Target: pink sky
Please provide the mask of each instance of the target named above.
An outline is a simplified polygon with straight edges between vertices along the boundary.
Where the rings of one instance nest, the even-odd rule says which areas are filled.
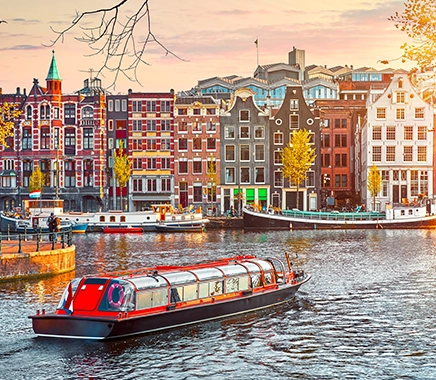
[[[306,64],[321,64],[329,67],[338,65],[371,66],[377,69],[382,69],[387,67],[376,62],[383,59],[394,59],[401,55],[400,47],[406,40],[406,35],[397,29],[387,18],[394,13],[403,11],[403,0],[372,1],[344,0],[309,0],[301,2],[286,0],[271,2],[255,0],[222,0],[217,2],[192,0],[149,0],[153,33],[166,47],[183,59],[179,60],[167,54],[156,44],[149,44],[143,57],[150,65],[139,66],[139,78],[142,86],[121,77],[114,92],[126,93],[129,88],[135,91],[169,91],[172,87],[176,92],[194,87],[199,80],[211,77],[233,75],[252,76],[257,64],[255,40],[259,39],[259,64],[287,62],[287,54],[294,46],[306,51]],[[63,42],[51,47],[44,47],[56,36],[49,28],[60,29],[67,27],[77,11],[86,11],[94,8],[112,6],[121,0],[82,0],[56,2],[48,0],[22,0],[8,3],[0,9],[0,18],[9,22],[0,24],[0,86],[4,93],[15,92],[16,87],[30,89],[33,78],[38,78],[44,85],[51,58],[51,50],[56,50],[56,57],[65,92],[72,92],[80,89],[91,68],[96,71],[102,64],[102,56],[84,57],[93,52],[85,45],[74,40],[80,33],[79,29],[69,33]],[[389,68],[412,68],[412,64],[402,64],[399,60],[390,62]],[[128,0],[126,11],[137,9],[142,0]],[[138,42],[147,34],[144,24],[136,37]],[[112,83],[111,74],[106,72],[106,78],[102,78],[104,87]],[[86,20],[86,26],[92,25],[92,20]]]

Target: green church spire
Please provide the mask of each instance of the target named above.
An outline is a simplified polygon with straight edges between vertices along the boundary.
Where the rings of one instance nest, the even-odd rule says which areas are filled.
[[[56,61],[54,53],[55,53],[54,49],[52,52],[53,54],[50,66],[46,80],[61,80],[58,70]]]

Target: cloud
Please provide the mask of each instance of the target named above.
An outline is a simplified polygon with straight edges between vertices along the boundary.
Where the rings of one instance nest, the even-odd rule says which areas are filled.
[[[16,45],[9,47],[0,48],[0,51],[13,51],[32,50],[36,50],[45,49],[45,47],[41,45],[28,45],[25,44],[21,45]]]
[[[40,20],[32,19],[16,18],[14,18],[10,20],[12,22],[28,24],[34,24],[42,22]]]

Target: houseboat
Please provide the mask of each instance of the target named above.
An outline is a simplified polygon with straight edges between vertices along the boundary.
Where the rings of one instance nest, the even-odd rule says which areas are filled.
[[[293,267],[287,254],[287,266],[278,258],[267,258],[261,259],[254,256],[240,256],[182,267],[176,266],[165,266],[98,275],[91,275],[72,280],[66,288],[56,310],[50,314],[42,310],[31,316],[34,332],[39,336],[61,338],[76,338],[102,340],[155,332],[241,314],[265,308],[286,302],[296,293],[300,286],[310,279],[310,275],[301,270]]]
[[[339,212],[335,211],[331,212],[315,212],[301,211],[296,209],[292,210],[276,210],[270,209],[265,212],[261,212],[251,207],[245,207],[243,210],[243,217],[244,229],[251,230],[278,230],[301,229],[388,229],[436,228],[436,216],[433,212],[431,205],[420,204],[414,205],[399,204],[394,206],[387,204],[385,212]]]

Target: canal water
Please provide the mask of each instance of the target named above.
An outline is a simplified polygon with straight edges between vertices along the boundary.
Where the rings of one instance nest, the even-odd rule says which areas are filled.
[[[48,279],[0,284],[0,379],[291,379],[436,379],[436,231],[427,230],[321,231],[289,231],[258,233],[238,231],[210,231],[206,233],[178,234],[149,234],[125,236],[90,234],[74,236],[77,252],[77,268],[75,272]],[[285,250],[293,256],[292,261],[311,273],[312,278],[289,303],[259,312],[179,329],[160,334],[103,342],[38,338],[33,333],[28,316],[38,309],[54,310],[64,288],[70,279],[84,274],[164,264],[187,264],[216,258],[251,254],[284,258]]]

